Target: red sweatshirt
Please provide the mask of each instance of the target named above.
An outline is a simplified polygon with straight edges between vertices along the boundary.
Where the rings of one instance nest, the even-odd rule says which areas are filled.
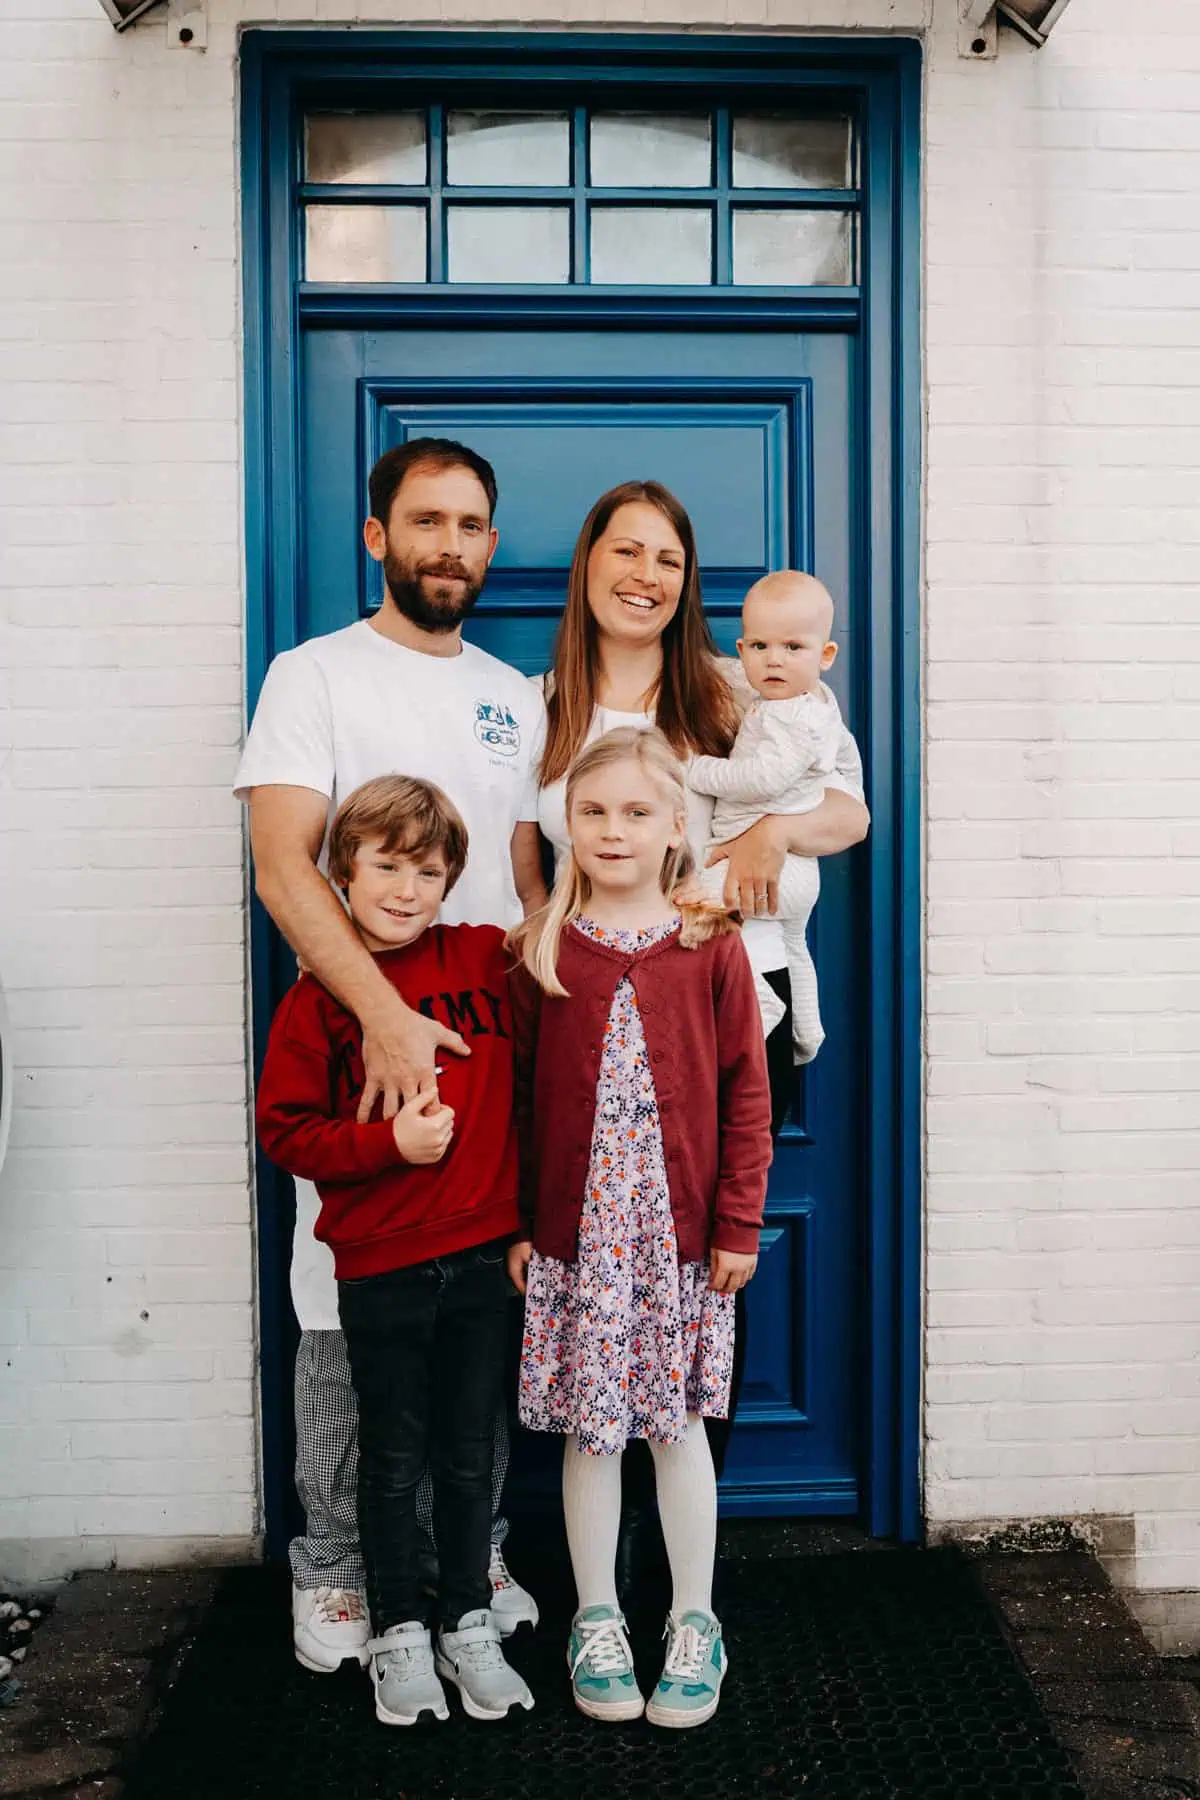
[[[503,932],[495,926],[433,926],[411,945],[377,955],[377,964],[411,1007],[461,1032],[472,1052],[467,1058],[445,1052],[438,1084],[442,1100],[456,1112],[452,1143],[439,1163],[409,1166],[396,1148],[392,1123],[377,1116],[362,1126],[354,1119],[364,1084],[361,1026],[312,975],[304,975],[285,997],[275,1015],[257,1091],[257,1131],[265,1152],[284,1170],[314,1182],[322,1205],[315,1236],[331,1245],[339,1280],[388,1272],[514,1233],[518,1224],[518,1171],[513,1109],[513,1052]]]

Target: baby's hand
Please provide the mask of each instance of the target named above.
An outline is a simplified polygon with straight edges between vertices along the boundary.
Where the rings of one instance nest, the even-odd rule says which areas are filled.
[[[507,1253],[507,1271],[510,1279],[520,1294],[525,1295],[527,1283],[527,1273],[533,1247],[529,1239],[512,1244]]]
[[[734,1293],[749,1282],[756,1271],[758,1259],[757,1255],[734,1253],[714,1248],[710,1252],[710,1290],[717,1293]]]
[[[406,1101],[393,1120],[394,1141],[399,1152],[406,1162],[416,1165],[432,1164],[441,1159],[450,1143],[454,1124],[454,1111],[440,1102],[435,1082],[420,1088],[415,1096]]]

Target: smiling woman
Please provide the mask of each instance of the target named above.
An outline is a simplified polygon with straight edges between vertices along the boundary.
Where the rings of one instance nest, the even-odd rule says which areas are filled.
[[[654,720],[677,753],[727,754],[736,731],[737,715],[733,694],[717,668],[715,646],[704,614],[694,533],[687,511],[667,489],[657,482],[630,481],[608,491],[593,506],[577,539],[547,690],[547,741],[540,772],[544,791],[560,785],[574,756],[597,731],[598,712],[616,714],[609,724]],[[543,820],[543,830],[558,845],[566,836]]]

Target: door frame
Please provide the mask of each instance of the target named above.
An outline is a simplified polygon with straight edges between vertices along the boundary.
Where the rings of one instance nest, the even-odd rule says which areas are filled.
[[[915,39],[430,30],[388,29],[247,29],[241,39],[247,705],[252,711],[272,655],[298,641],[299,341],[302,323],[473,326],[702,324],[709,329],[785,324],[799,330],[855,328],[858,408],[852,486],[859,497],[854,556],[868,615],[855,699],[873,829],[857,854],[867,865],[861,931],[867,950],[863,1036],[869,1104],[863,1143],[866,1241],[862,1315],[867,1329],[860,1408],[864,1521],[871,1533],[913,1541],[921,1535],[922,1237],[920,537],[921,421],[919,258],[921,46]],[[319,287],[298,281],[297,121],[306,103],[366,97],[407,81],[448,85],[456,80],[499,85],[601,89],[631,83],[675,94],[697,85],[751,95],[756,88],[852,97],[860,123],[864,201],[859,286],[834,289],[595,290]],[[290,1354],[296,1338],[286,1278],[293,1209],[283,1184],[263,1159],[256,1170],[263,1497],[268,1555],[283,1553],[291,1498],[287,1453],[291,1439]],[[250,972],[254,1065],[258,1070],[286,953],[256,897],[250,904]]]

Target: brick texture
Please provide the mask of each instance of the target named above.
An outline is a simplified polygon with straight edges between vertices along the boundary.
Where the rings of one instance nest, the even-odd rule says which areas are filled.
[[[935,1522],[1018,1515],[1133,1514],[1136,1552],[1127,1575],[1143,1588],[1200,1588],[1196,1474],[1200,1340],[1200,1217],[1195,1209],[1200,1025],[1196,714],[1200,651],[1200,218],[1200,20],[1186,3],[1133,9],[1115,0],[1077,0],[1038,55],[1004,33],[995,64],[961,62],[939,6],[927,89],[926,273],[927,1189],[926,1505]]]
[[[1040,54],[1005,31],[995,63],[959,60],[955,0],[405,0],[208,0],[208,51],[169,50],[162,13],[118,38],[93,0],[0,0],[0,588],[4,609],[0,829],[9,879],[0,898],[0,962],[16,1033],[19,1099],[0,1202],[0,1539],[91,1537],[242,1540],[257,1527],[241,826],[228,792],[243,720],[236,55],[241,22],[464,23],[920,32],[927,38],[924,321],[927,412],[923,617],[927,790],[926,1505],[935,1523],[1016,1515],[1128,1514],[1137,1521],[1133,1577],[1145,1589],[1200,1587],[1194,1449],[1200,1417],[1200,1227],[1194,1201],[1200,1138],[1200,368],[1200,19],[1191,0],[1077,0]]]

